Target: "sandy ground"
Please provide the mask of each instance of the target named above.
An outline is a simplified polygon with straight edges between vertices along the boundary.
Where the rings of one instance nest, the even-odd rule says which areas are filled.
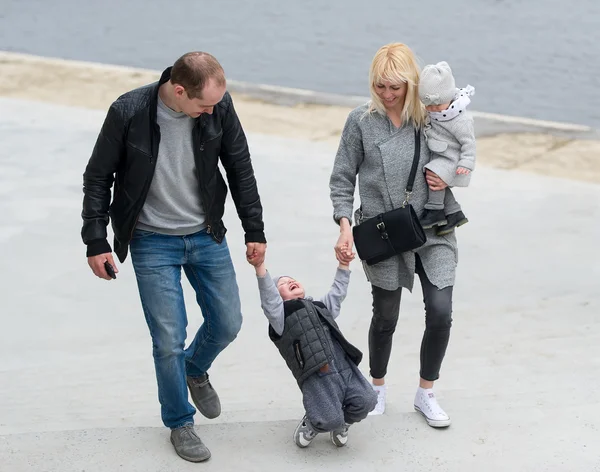
[[[594,131],[586,131],[585,127],[565,126],[564,130],[550,126],[527,126],[527,120],[508,120],[513,126],[507,126],[502,117],[488,119],[482,114],[476,121],[478,132],[478,164],[504,169],[513,169],[592,182],[600,182],[600,135]],[[160,72],[148,70],[36,57],[0,51],[0,96],[44,101],[58,104],[105,110],[118,95],[138,86],[157,80]],[[326,143],[334,153],[344,123],[350,107],[303,103],[302,92],[292,100],[292,106],[286,105],[286,91],[275,87],[270,95],[276,103],[255,98],[266,94],[254,93],[250,96],[241,92],[249,88],[232,81],[231,90],[245,131]]]
[[[436,394],[454,422],[446,431],[433,430],[413,411],[423,314],[419,284],[411,295],[405,292],[388,375],[388,406],[385,416],[371,417],[352,428],[348,447],[339,450],[321,436],[305,451],[292,444],[292,431],[303,413],[298,388],[269,339],[252,268],[245,262],[243,236],[230,201],[227,210],[228,240],[237,272],[245,322],[238,338],[215,362],[210,375],[223,403],[223,415],[212,422],[196,416],[198,432],[214,454],[208,464],[188,464],[176,456],[160,421],[149,334],[142,314],[130,259],[121,266],[117,281],[96,280],[87,266],[80,237],[81,176],[105,112],[16,99],[0,98],[0,251],[2,255],[0,323],[0,472],[177,472],[188,471],[251,472],[377,471],[600,472],[600,342],[600,291],[600,255],[596,247],[600,237],[600,187],[596,184],[481,166],[469,189],[459,189],[456,194],[471,221],[459,229],[459,262],[453,309],[454,328]],[[332,221],[327,185],[332,163],[331,147],[326,143],[248,132],[264,207],[269,245],[267,264],[274,273],[291,272],[317,297],[328,288],[334,273],[333,245],[338,231]],[[359,266],[354,264],[350,292],[339,319],[344,334],[366,353],[370,311],[369,286]],[[203,321],[188,283],[183,281],[191,334]],[[291,164],[295,178],[288,180]]]

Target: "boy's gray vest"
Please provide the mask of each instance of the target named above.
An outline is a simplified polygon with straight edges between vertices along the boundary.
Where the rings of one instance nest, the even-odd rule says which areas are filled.
[[[302,299],[284,301],[285,320],[283,333],[280,337],[269,324],[269,336],[276,346],[301,387],[305,379],[333,360],[332,338],[336,339],[353,363],[358,365],[362,359],[362,352],[347,341],[344,337],[335,321],[323,303]]]

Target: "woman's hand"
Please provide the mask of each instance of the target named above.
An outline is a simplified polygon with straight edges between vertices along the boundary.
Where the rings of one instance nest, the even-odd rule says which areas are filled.
[[[355,257],[355,253],[352,252],[353,244],[353,236],[350,224],[347,218],[342,218],[340,221],[340,235],[334,248],[338,262],[343,265],[348,265]]]
[[[426,169],[426,175],[425,177],[428,185],[431,190],[436,191],[445,189],[448,185],[436,174],[428,169]]]

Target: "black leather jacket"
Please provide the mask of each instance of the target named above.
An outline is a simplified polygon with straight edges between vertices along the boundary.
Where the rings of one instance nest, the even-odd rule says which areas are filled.
[[[157,100],[159,87],[170,79],[170,67],[163,72],[159,81],[124,94],[111,105],[83,176],[84,192],[81,236],[87,247],[87,255],[92,256],[112,251],[107,240],[107,227],[110,217],[114,234],[114,250],[121,263],[126,259],[130,240],[149,190],[156,164],[160,139],[160,131],[157,121]],[[221,102],[215,106],[212,114],[202,114],[196,121],[193,131],[193,146],[201,199],[206,213],[207,230],[218,243],[223,240],[226,230],[222,220],[227,192],[227,186],[217,166],[219,158],[225,170],[235,205],[244,230],[246,242],[266,242],[262,217],[262,208],[245,135],[234,108],[230,95],[226,93]],[[111,188],[114,181],[114,196],[111,204]]]

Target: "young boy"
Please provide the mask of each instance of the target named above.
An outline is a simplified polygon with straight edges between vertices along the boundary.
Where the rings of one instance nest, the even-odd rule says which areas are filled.
[[[294,442],[301,448],[306,448],[319,433],[330,432],[330,438],[334,445],[341,447],[346,444],[349,426],[366,418],[369,412],[373,410],[377,402],[377,395],[357,366],[362,358],[362,353],[345,339],[335,321],[340,312],[341,303],[346,297],[350,274],[349,266],[339,264],[331,290],[319,301],[306,296],[303,285],[291,277],[285,276],[272,278],[263,263],[255,267],[263,311],[269,321],[269,335],[288,365],[302,392],[305,415],[294,431]]]
[[[471,173],[474,169],[476,156],[476,142],[473,119],[467,108],[470,103],[470,98],[474,93],[474,89],[471,85],[463,89],[456,88],[451,68],[446,62],[440,62],[434,65],[428,65],[422,70],[419,86],[419,96],[429,115],[429,123],[425,129],[428,147],[432,151],[431,160],[425,167],[435,173],[449,186],[467,187],[470,183]],[[429,191],[429,199],[425,207],[425,211],[421,218],[421,223],[424,229],[435,227],[437,235],[449,234],[456,227],[469,222],[461,210],[447,215],[444,210],[445,190]]]

